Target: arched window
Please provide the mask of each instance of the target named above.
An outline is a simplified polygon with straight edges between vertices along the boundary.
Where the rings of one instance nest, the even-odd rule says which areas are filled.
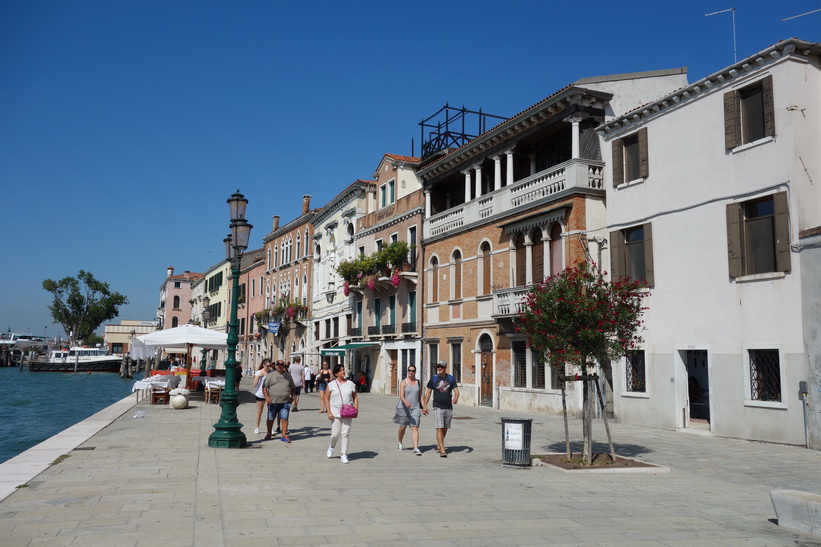
[[[460,250],[454,250],[452,257],[452,268],[453,290],[453,299],[462,299],[462,286],[461,282],[462,276],[462,259]]]
[[[526,252],[525,237],[523,233],[518,233],[515,240],[516,264],[516,272],[515,287],[522,287],[526,285]]]
[[[492,271],[491,262],[491,250],[489,242],[484,242],[481,246],[482,268],[481,270],[482,274],[482,290],[481,294],[487,295],[491,294],[491,275]]]
[[[557,275],[563,268],[563,260],[561,226],[559,223],[554,223],[550,230],[550,275]]]
[[[178,317],[173,317],[171,323],[172,328],[175,328],[179,326],[179,321]]]
[[[173,299],[173,308],[176,309],[180,309],[180,297],[177,295],[175,295]]]
[[[545,279],[544,256],[544,243],[541,228],[536,228],[530,233],[532,244],[531,250],[532,254],[532,283],[540,283]]]
[[[305,306],[307,305],[307,275],[303,275],[302,294],[302,305]]]
[[[301,257],[301,237],[299,233],[297,233],[296,244],[296,251],[295,258],[298,259]]]
[[[431,302],[439,302],[439,275],[438,268],[439,270],[438,260],[436,257],[432,257],[430,262],[431,278]]]

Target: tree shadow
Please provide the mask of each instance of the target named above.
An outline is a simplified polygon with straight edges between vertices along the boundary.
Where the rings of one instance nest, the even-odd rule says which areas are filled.
[[[630,444],[614,443],[615,455],[624,457],[633,458],[654,452],[651,448],[642,445]],[[541,450],[552,453],[566,453],[566,445],[564,441],[560,441],[537,447],[537,451]],[[592,450],[594,454],[599,453],[609,454],[609,444],[594,441]],[[583,453],[583,441],[575,441],[571,440],[570,444],[572,453]]]

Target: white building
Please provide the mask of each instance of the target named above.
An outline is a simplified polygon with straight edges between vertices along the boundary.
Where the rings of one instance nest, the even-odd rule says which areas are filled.
[[[667,429],[696,427],[724,436],[796,444],[805,443],[804,393],[810,392],[809,442],[821,449],[821,363],[819,323],[821,316],[821,154],[821,45],[791,38],[598,127],[606,142],[603,153],[607,169],[607,217],[612,275],[645,278],[650,286],[644,346],[613,367],[615,413],[620,421]]]

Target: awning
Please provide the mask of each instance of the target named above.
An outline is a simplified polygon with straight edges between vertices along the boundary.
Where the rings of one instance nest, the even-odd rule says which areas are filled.
[[[322,355],[345,356],[345,350],[350,350],[361,349],[369,347],[376,347],[381,344],[377,342],[353,342],[351,343],[342,345],[332,348],[321,349],[320,354]]]

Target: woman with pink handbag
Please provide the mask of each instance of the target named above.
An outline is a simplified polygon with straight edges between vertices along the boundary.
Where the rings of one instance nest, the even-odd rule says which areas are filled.
[[[345,464],[349,462],[347,455],[350,428],[353,420],[358,414],[358,399],[354,382],[345,379],[345,365],[338,364],[333,367],[334,381],[328,383],[327,388],[322,394],[326,401],[326,406],[328,410],[328,417],[332,422],[330,445],[327,451],[327,457],[332,459],[337,442],[341,435],[341,463]]]

